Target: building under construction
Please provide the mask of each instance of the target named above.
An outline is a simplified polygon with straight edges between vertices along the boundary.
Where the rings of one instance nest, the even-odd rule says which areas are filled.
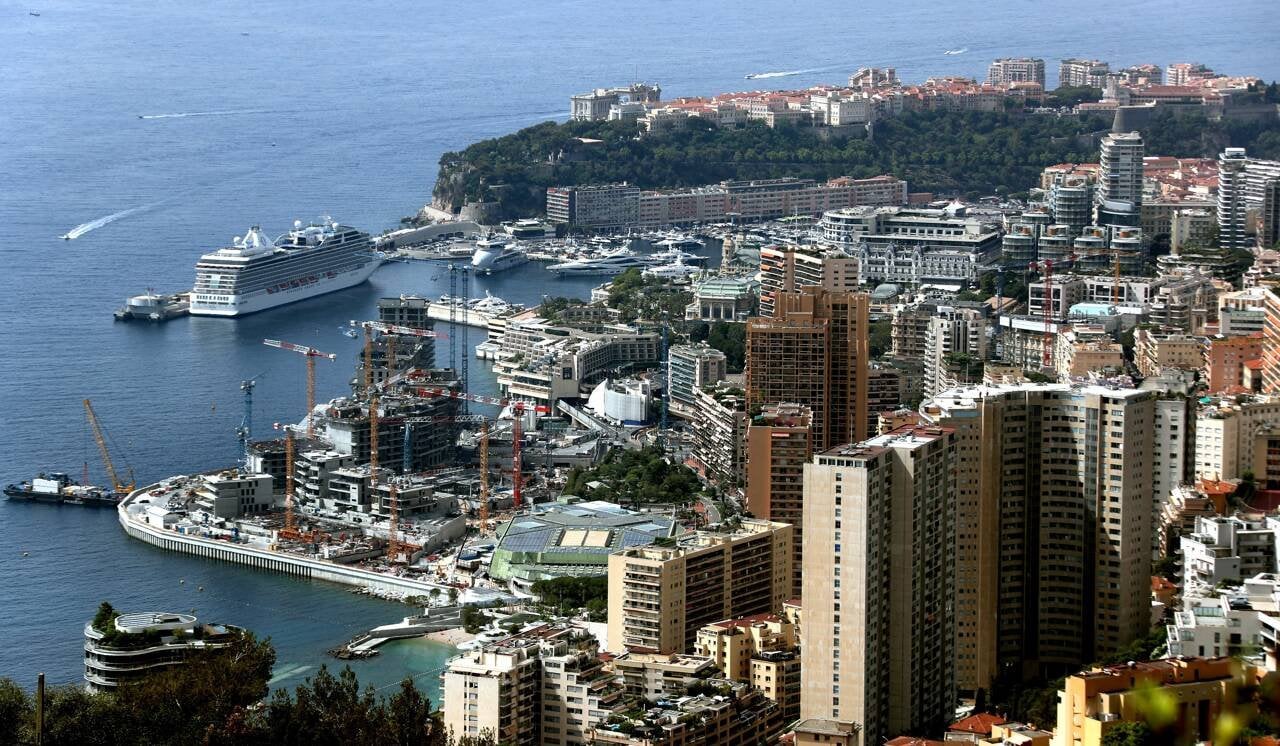
[[[446,396],[421,396],[416,391],[421,387],[456,391],[461,387],[452,371],[437,369],[415,372],[413,378],[390,384],[378,398],[377,464],[396,473],[415,473],[451,464],[454,458],[458,431],[458,424],[450,419],[461,413],[460,400]],[[333,400],[318,418],[316,432],[337,452],[353,456],[358,465],[370,462],[370,399],[352,396]]]

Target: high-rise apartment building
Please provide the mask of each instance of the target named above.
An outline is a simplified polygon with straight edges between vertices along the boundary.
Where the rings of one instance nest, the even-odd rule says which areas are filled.
[[[987,344],[986,323],[979,310],[946,306],[938,308],[925,327],[924,374],[923,390],[926,397],[955,386],[960,382],[973,383],[980,382]]]
[[[802,655],[801,717],[860,723],[864,744],[877,744],[897,733],[941,729],[953,717],[955,701],[953,592],[955,540],[953,520],[956,495],[956,456],[954,431],[940,427],[909,427],[859,443],[821,451],[805,469],[804,602],[804,641]]]
[[[1115,652],[1146,632],[1150,624],[1149,577],[1152,520],[1152,491],[1157,391],[1054,384],[1023,384],[963,388],[941,393],[921,408],[932,421],[955,429],[959,448],[956,557],[957,671],[959,688],[966,692],[989,686],[996,674],[1048,678]]]
[[[548,624],[472,650],[449,661],[443,674],[443,723],[457,739],[487,736],[499,743],[529,746],[583,744],[591,728],[623,707],[623,682],[604,670],[595,638],[586,630],[562,624]]]
[[[1280,207],[1280,162],[1249,158],[1244,148],[1226,148],[1218,158],[1219,178],[1217,201],[1217,217],[1220,247],[1230,250],[1246,250],[1254,247],[1271,248],[1280,236],[1277,211]]]
[[[1045,86],[1045,64],[1043,59],[1037,58],[1001,58],[993,61],[988,68],[987,83],[998,86],[1006,86],[1013,83],[1021,83],[1032,82]]]
[[[864,439],[867,431],[868,296],[862,293],[832,292],[816,286],[806,286],[794,292],[779,293],[773,318],[755,318],[747,322],[746,385],[748,408],[779,402],[794,402],[808,406],[812,412],[813,439],[815,451]]]
[[[1085,87],[1104,88],[1110,70],[1108,62],[1097,60],[1065,59],[1060,62],[1059,71],[1059,87]]]
[[[791,403],[765,404],[759,415],[753,418],[747,430],[746,507],[753,516],[791,524],[793,528],[793,577],[791,595],[798,597],[802,593],[801,582],[803,522],[803,472],[813,453],[812,412],[807,406]]]
[[[690,415],[695,403],[695,392],[724,379],[727,373],[727,359],[724,353],[704,343],[672,346],[668,352],[667,384],[670,406],[677,414]]]
[[[608,646],[614,653],[627,649],[665,653],[687,652],[694,648],[698,629],[715,621],[780,610],[791,589],[792,527],[787,524],[756,519],[743,519],[739,527],[723,532],[699,532],[671,546],[650,545],[622,550],[609,557],[608,588]]]
[[[857,257],[843,251],[826,249],[814,246],[798,245],[794,246],[769,246],[761,249],[760,296],[759,308],[761,317],[772,318],[775,312],[778,294],[784,292],[793,292],[804,286],[818,286],[827,290],[853,292],[859,288],[859,261]]]
[[[1100,148],[1100,173],[1095,194],[1095,221],[1098,225],[1139,226],[1143,191],[1144,161],[1144,144],[1140,131],[1122,133],[1112,132],[1103,137]]]

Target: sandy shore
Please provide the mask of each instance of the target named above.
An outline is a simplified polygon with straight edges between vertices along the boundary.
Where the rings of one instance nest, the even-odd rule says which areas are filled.
[[[467,632],[461,627],[458,627],[425,634],[427,639],[456,646],[474,639],[475,635]]]

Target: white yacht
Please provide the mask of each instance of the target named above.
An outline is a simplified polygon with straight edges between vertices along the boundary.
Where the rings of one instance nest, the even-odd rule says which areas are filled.
[[[687,278],[702,271],[700,267],[688,265],[678,260],[672,263],[649,267],[642,271],[642,275],[653,278],[678,280],[679,279]]]
[[[268,240],[257,225],[244,236],[235,238],[230,246],[202,255],[196,266],[196,278],[189,309],[192,315],[235,317],[314,297],[364,283],[385,259],[373,250],[369,234],[325,218],[322,222],[304,226],[297,220],[292,230],[273,241]]]
[[[590,276],[615,275],[632,268],[643,268],[649,265],[646,259],[637,255],[632,252],[623,250],[619,252],[611,253],[596,257],[564,262],[547,266],[548,270],[559,275],[572,276]]]
[[[477,241],[471,264],[473,271],[484,274],[489,274],[513,268],[528,263],[529,259],[526,254],[505,238],[496,236],[488,236]]]
[[[658,252],[645,256],[647,262],[654,265],[669,264],[678,262],[687,264],[702,263],[704,259],[696,255],[676,249],[671,249],[666,251]]]
[[[661,240],[654,242],[653,246],[667,249],[695,249],[704,247],[704,242],[685,234],[673,233],[665,235]]]

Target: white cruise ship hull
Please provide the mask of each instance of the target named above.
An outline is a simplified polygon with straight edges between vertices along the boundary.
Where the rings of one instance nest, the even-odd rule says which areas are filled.
[[[366,281],[384,261],[379,258],[357,269],[340,273],[336,272],[331,276],[318,276],[314,282],[301,282],[297,285],[270,292],[262,290],[246,295],[219,296],[228,299],[224,302],[211,302],[199,300],[193,292],[189,311],[191,315],[204,316],[237,317],[304,300],[358,285]]]

